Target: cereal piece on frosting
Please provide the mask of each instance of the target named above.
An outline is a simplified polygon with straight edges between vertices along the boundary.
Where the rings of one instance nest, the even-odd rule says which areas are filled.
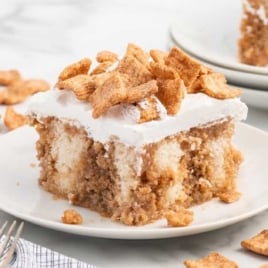
[[[3,120],[6,127],[10,130],[16,129],[17,128],[26,124],[28,124],[29,121],[27,116],[21,114],[16,112],[12,106],[8,106],[5,113],[4,118]]]
[[[93,76],[90,76],[86,74],[82,74],[75,76],[62,81],[59,81],[57,85],[59,89],[69,89],[73,91],[78,99],[81,100],[88,100],[89,96],[93,93],[96,88],[96,83]]]
[[[112,61],[104,61],[100,63],[91,71],[90,75],[94,75],[104,73],[115,63]]]
[[[200,90],[209,96],[220,99],[232,98],[240,96],[242,92],[240,89],[233,88],[227,85],[226,80],[223,74],[217,73],[209,73],[211,74],[202,75],[200,78],[201,90]]]
[[[241,246],[255,253],[262,255],[268,256],[268,229],[266,229],[264,230],[255,236],[251,238],[244,240],[241,242]]]
[[[165,58],[166,56],[167,58],[168,54],[167,52],[164,52],[160,50],[159,50],[154,49],[150,50],[150,55],[154,62],[155,62],[159,63],[164,64]]]
[[[97,88],[89,98],[89,100],[93,108],[93,112],[92,114],[94,118],[97,118],[107,111],[108,109],[114,105],[119,103],[125,100],[126,96],[126,90],[123,76],[119,73],[117,72],[113,72],[115,73],[111,73],[109,78],[105,80],[105,81],[101,86]]]
[[[159,110],[159,102],[155,96],[150,96],[141,101],[137,103],[137,107],[140,113],[140,117],[137,122],[138,123],[142,123],[147,122],[153,120],[159,119],[161,117],[161,113]]]
[[[185,88],[184,83],[180,78],[178,78],[171,80],[172,79],[164,80],[158,80],[158,91],[156,95],[161,102],[165,107],[169,115],[173,115],[177,113],[180,107],[182,101],[184,97],[184,92]]]
[[[108,62],[106,61],[110,62],[114,63],[114,62],[118,61],[118,57],[116,53],[110,52],[112,51],[102,50],[104,51],[100,51],[97,55],[96,58],[97,62],[101,63],[104,62]]]
[[[20,74],[19,71],[15,70],[1,70],[0,73],[0,85],[5,85],[7,86],[13,84],[18,81],[22,79]]]
[[[202,70],[202,68],[201,64],[189,56],[184,52],[176,47],[175,47],[170,50],[170,51],[168,55],[165,59],[165,64],[175,69],[183,80],[187,88],[191,88],[194,82],[199,76],[199,75]]]
[[[147,53],[138,46],[134,44],[130,43],[131,44],[128,44],[126,52],[125,57],[129,57],[128,56],[136,58],[142,65],[146,66],[148,65],[149,55],[148,53]]]
[[[119,63],[118,67],[115,69],[119,72],[127,76],[127,87],[133,87],[147,82],[153,79],[153,75],[152,74],[145,65],[141,63],[138,59],[132,56],[125,56]]]
[[[79,214],[76,210],[72,209],[67,209],[69,210],[65,210],[63,216],[61,218],[62,222],[66,224],[70,224],[77,225],[82,224],[83,220],[83,219],[80,213]]]
[[[211,252],[210,254],[203,258],[196,260],[185,260],[184,263],[187,268],[215,268],[219,267],[226,268],[238,268],[238,266],[235,262],[228,259],[222,255],[217,252]]]
[[[91,60],[88,58],[84,58],[79,61],[65,67],[61,73],[59,74],[58,81],[62,81],[80,74],[88,74],[91,64]]]

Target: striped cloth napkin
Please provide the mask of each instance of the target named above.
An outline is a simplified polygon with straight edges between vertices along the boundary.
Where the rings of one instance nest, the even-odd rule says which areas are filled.
[[[50,267],[57,268],[96,268],[95,266],[82,262],[46,248],[23,239],[19,239],[16,249],[11,262],[8,268],[46,268]],[[1,260],[5,256],[5,252],[3,256],[0,260],[1,265]],[[0,243],[1,244],[2,239]]]

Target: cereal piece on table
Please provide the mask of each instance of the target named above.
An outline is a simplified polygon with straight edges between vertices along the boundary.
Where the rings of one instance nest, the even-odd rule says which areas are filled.
[[[4,70],[0,71],[0,85],[7,85],[7,86],[12,84],[22,79],[20,74],[19,71],[15,70]]]
[[[8,106],[5,113],[4,118],[4,123],[6,127],[10,130],[16,129],[17,128],[26,124],[28,124],[29,121],[27,116],[21,114],[16,112],[12,106]]]
[[[109,78],[106,79],[104,83],[93,92],[89,98],[89,102],[90,102],[93,108],[93,110],[92,117],[97,118],[107,111],[108,109],[114,105],[119,103],[125,100],[126,96],[126,90],[123,76],[119,73],[115,72],[111,73]]]
[[[196,260],[185,260],[184,263],[187,268],[238,268],[238,266],[235,262],[228,259],[222,255],[217,252],[211,252],[210,254],[203,258]]]
[[[5,88],[0,95],[1,95],[0,100],[2,104],[6,104],[10,105],[22,102],[23,101],[28,97],[38,92],[46,91],[49,90],[50,86],[45,80],[37,79],[31,79],[27,80],[21,80]]]
[[[154,62],[155,62],[163,64],[165,60],[165,56],[166,58],[168,54],[167,52],[164,52],[160,50],[153,49],[151,50],[150,51],[150,55]]]
[[[165,107],[169,115],[173,115],[177,113],[180,107],[182,101],[184,97],[184,91],[185,89],[184,82],[179,78],[171,80],[159,80],[158,83],[158,91],[156,95],[161,102]]]
[[[119,63],[117,68],[115,70],[127,76],[127,87],[133,87],[147,82],[153,79],[153,76],[146,66],[136,59],[135,57],[131,56],[125,56]]]
[[[73,77],[80,74],[88,74],[91,64],[91,60],[88,58],[84,58],[79,61],[65,67],[58,77],[58,81],[65,80],[69,78]]]
[[[61,218],[62,222],[66,224],[72,224],[77,225],[82,224],[83,220],[82,216],[77,211],[73,209],[67,209],[69,210],[65,210],[63,216]]]
[[[108,69],[110,67],[115,63],[111,61],[104,61],[100,63],[91,71],[90,75],[94,75],[102,73],[105,73]]]
[[[203,70],[203,68],[200,63],[195,60],[189,56],[184,52],[178,48],[174,46],[170,51],[168,55],[165,59],[165,64],[175,69],[183,80],[187,88],[191,88],[191,87],[196,79],[198,78],[200,74]]]
[[[242,194],[236,191],[228,191],[230,192],[221,193],[217,194],[217,195],[222,202],[227,203],[231,203],[236,201],[240,199],[241,195]]]
[[[113,62],[113,63],[117,61],[118,59],[117,53],[116,55],[115,53],[105,50],[98,52],[97,56],[96,57],[97,62],[101,63],[104,62],[108,61],[109,62]]]
[[[165,214],[165,216],[167,220],[168,226],[175,227],[181,227],[189,225],[193,220],[194,212],[187,209],[182,208],[177,211],[171,211]]]
[[[217,73],[209,73],[211,74],[202,75],[200,78],[201,91],[208,95],[209,96],[220,99],[232,98],[240,96],[242,92],[240,89],[234,88],[231,87],[227,85],[226,80],[223,74]]]
[[[78,99],[81,100],[87,100],[92,93],[93,93],[96,88],[96,83],[93,77],[86,74],[83,74],[61,81],[58,82],[57,87],[60,89],[69,89],[73,91]]]
[[[251,238],[244,240],[241,242],[241,246],[255,253],[262,255],[268,256],[268,229],[266,229],[264,230],[255,236]]]
[[[137,106],[140,112],[140,117],[137,122],[138,123],[142,123],[147,122],[153,120],[159,119],[161,115],[157,105],[158,105],[157,100],[155,96],[151,96],[137,103]]]

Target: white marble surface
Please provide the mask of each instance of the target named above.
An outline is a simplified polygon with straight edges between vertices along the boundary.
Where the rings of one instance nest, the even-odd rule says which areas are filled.
[[[100,49],[108,49],[121,53],[129,42],[133,42],[146,49],[153,48],[166,49],[168,40],[168,27],[176,16],[176,12],[180,7],[180,0],[148,1],[139,0],[131,1],[115,0],[111,1],[97,0],[88,1],[84,0],[46,0],[11,0],[7,1],[0,1],[0,69],[18,68],[25,77],[39,77],[48,79],[52,84],[63,66],[84,56],[93,57]],[[240,241],[268,227],[268,210],[257,216],[234,225],[215,231],[187,237],[157,240],[137,241],[115,240],[84,237],[58,232],[27,223],[23,234],[24,238],[48,247],[68,255],[101,267],[184,267],[183,260],[190,258],[197,258],[216,250],[239,263],[240,267],[258,267],[268,262],[267,258],[248,253],[241,248]],[[248,123],[268,131],[268,110],[249,107]],[[0,211],[0,225],[5,219],[12,220],[12,216]]]

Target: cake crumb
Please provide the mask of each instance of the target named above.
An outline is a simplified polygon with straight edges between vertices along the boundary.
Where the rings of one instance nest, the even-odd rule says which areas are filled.
[[[66,211],[65,209],[63,216],[61,218],[62,222],[66,224],[71,224],[78,225],[82,223],[83,221],[83,219],[80,213],[79,214],[76,210],[72,209],[67,209]]]
[[[241,195],[242,194],[236,191],[228,191],[230,192],[226,192],[218,194],[219,199],[223,202],[226,203],[232,203],[240,199]]]
[[[184,263],[187,268],[202,268],[200,267],[209,268],[221,267],[228,268],[238,268],[238,266],[235,262],[228,259],[222,255],[217,252],[211,252],[211,253],[203,258],[195,260],[185,260]]]
[[[268,229],[266,229],[264,230],[253,237],[242,241],[241,244],[241,246],[255,253],[262,255],[268,256]]]
[[[182,207],[179,211],[173,212],[175,211],[170,211],[165,214],[165,216],[167,220],[168,226],[175,227],[181,227],[189,225],[193,220],[193,211],[188,210],[183,208]]]

